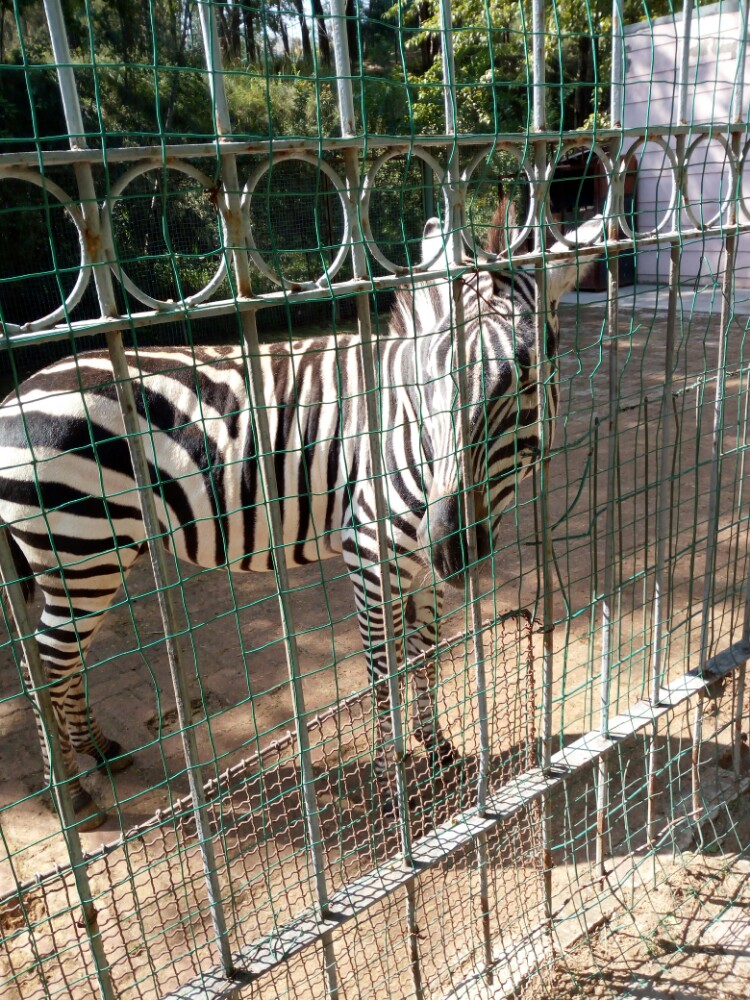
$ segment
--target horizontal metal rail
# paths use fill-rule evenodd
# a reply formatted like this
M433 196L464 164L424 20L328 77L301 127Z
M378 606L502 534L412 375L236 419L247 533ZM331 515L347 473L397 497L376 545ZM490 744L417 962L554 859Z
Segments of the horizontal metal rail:
M217 970L211 970L169 994L164 1000L216 1000L230 997L238 985L251 982L280 965L398 890L406 887L430 868L434 867L513 817L543 796L549 795L577 773L595 766L616 747L641 732L650 731L654 723L699 695L710 695L715 684L750 659L750 642L741 640L706 662L705 677L693 669L663 688L659 706L642 699L626 712L610 719L607 735L594 729L552 756L548 770L532 769L516 779L506 788L488 797L484 817L471 809L455 816L412 845L412 867L406 869L399 858L380 866L330 896L328 919L322 919L312 911L305 913L265 939L232 955L236 976L231 983Z
M402 273L348 280L322 287L295 291L290 281L288 289L264 293L252 298L239 297L189 305L177 303L158 310L147 310L109 317L58 324L46 329L0 335L0 350L24 347L75 337L106 333L113 330L144 328L182 320L208 319L248 311L258 311L287 304L311 303L352 296L359 293L393 289L405 285L410 288L415 278L407 268ZM504 259L433 269L419 273L419 281L435 281L459 277L467 272L516 270L520 267L551 266L574 259L581 260L607 252L623 251L657 244L662 245L678 237L683 243L695 239L724 238L730 230L726 227L715 227L645 235L634 240L624 239L572 250L513 254L512 260ZM750 222L737 224L730 232L735 235L750 233Z
M0 171L20 167L38 167L42 160L47 167L77 163L110 164L140 161L166 165L172 160L200 157L259 155L269 156L269 137L259 137L252 139L222 139L220 151L215 140L193 143L178 143L110 148L105 152L97 148L11 152L0 153ZM407 153L416 145L427 147L454 146L470 147L491 146L496 149L525 147L525 140L516 133L474 133L454 135L422 135L414 142L383 136L273 138L273 157L281 159L285 152L310 151L314 153L342 151L346 149L390 149ZM678 135L726 136L735 133L746 135L746 126L737 123L729 124L694 123L667 127L641 126L591 131L537 132L534 137L558 147L565 145L584 149L593 142L604 147L610 140L618 143L624 138L669 139Z

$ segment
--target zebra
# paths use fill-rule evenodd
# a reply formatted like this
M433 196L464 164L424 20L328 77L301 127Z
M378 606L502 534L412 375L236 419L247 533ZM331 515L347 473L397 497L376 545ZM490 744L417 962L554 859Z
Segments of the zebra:
M282 516L286 562L293 567L341 555L351 578L380 728L374 771L380 779L388 773L392 732L389 707L383 573L390 575L398 654L418 661L412 676L414 733L437 768L457 761L457 752L441 730L435 703L435 658L424 654L436 641L445 585L462 586L468 567L466 527L462 524L459 471L454 436L457 402L452 340L460 334L466 345L471 460L480 558L489 555L500 519L538 453L538 379L543 381L549 416L556 412L557 301L576 282L582 266L571 260L547 271L546 359L535 358L535 280L529 273L468 269L460 280L464 324L458 332L451 321L451 282L422 280L397 292L387 335L376 342L382 395L384 491L388 512L389 563L383 567L378 556L374 488L370 468L361 339L355 334L264 345L260 359ZM147 543L110 360L105 351L89 351L53 364L25 380L0 406L0 521L6 525L19 579L40 588L44 602L35 637L48 678L63 760L79 829L92 829L106 818L81 783L74 751L91 756L99 769L116 773L133 761L118 740L105 736L86 697L86 654L106 612ZM235 572L272 570L268 523L263 513L257 435L246 387L246 359L240 346L151 347L127 352L142 430L151 445L150 470L165 546L177 557L202 567L227 567ZM422 260L434 260L444 244L440 224L433 218L424 227Z

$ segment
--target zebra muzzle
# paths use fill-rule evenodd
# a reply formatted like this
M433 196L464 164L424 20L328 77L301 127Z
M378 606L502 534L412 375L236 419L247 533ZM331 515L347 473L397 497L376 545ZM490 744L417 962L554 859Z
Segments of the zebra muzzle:
M455 587L463 586L466 573L471 563L469 556L469 533L464 525L459 495L449 495L429 504L428 513L418 533L418 543L423 547L436 573L442 580ZM491 548L490 534L485 520L476 524L478 560L483 560L490 554Z

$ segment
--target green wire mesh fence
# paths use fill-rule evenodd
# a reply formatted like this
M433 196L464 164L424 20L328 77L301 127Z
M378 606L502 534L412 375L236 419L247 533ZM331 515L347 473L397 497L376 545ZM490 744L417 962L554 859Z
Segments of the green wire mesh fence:
M750 826L745 666L750 650L744 474L748 415L746 204L748 7L743 3L419 2L14 2L0 5L0 371L9 397L0 412L0 569L4 583L0 717L0 989L17 997L360 997L641 996L685 982L694 995L745 995L741 937ZM440 558L462 563L441 605ZM493 388L493 336L503 338L504 383ZM450 495L431 491L441 462L452 470ZM446 500L452 505L454 548L438 531ZM357 624L382 681L369 684ZM362 612L342 562L322 558L344 548ZM47 610L26 591L35 577Z

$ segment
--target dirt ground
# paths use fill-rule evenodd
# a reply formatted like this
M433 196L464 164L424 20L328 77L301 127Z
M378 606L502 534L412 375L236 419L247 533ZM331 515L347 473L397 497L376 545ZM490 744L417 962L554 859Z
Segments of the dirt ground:
M724 851L683 853L680 860L656 887L645 878L640 886L634 879L629 886L614 886L614 895L620 904L601 929L565 958L547 979L546 990L530 992L565 999L579 996L600 998L614 996L645 1000L745 1000L750 979L750 855L750 801L746 794L730 807L735 826ZM628 889L640 890L641 901L634 907L628 898Z
M610 538L617 552L612 715L648 693L652 633L650 619L656 537L658 397L663 384L665 313L636 313L618 347L619 452L611 455L606 421L611 350L601 348L602 306L561 309L563 343L561 404L551 469L550 519L555 555L553 725L555 749L599 725L601 594L606 590L607 482L612 480L620 501ZM593 882L590 871L596 822L592 781L572 782L556 802L554 900L561 919L556 962L526 987L529 995L661 998L746 998L750 958L747 875L750 867L750 807L746 792L720 816L721 832L708 832L709 853L692 853L692 842L658 852L657 889L641 864L633 875L630 851L644 852L643 752L630 750L619 762L610 845L614 848L609 887ZM195 727L206 780L282 740L294 724L278 608L269 577L182 568L176 591L186 627L180 641L193 676ZM87 665L91 700L106 731L135 752L133 766L112 779L92 771L84 782L110 815L100 830L80 835L84 850L93 852L176 802L188 789L159 613L147 561L141 561L128 580L128 593L106 618ZM713 358L718 341L717 317L686 315L678 346L673 417L680 443L670 469L668 575L672 596L668 676L677 677L698 663L709 496ZM41 764L31 709L6 645L0 675L0 896L68 859L58 821L41 795ZM337 560L294 572L291 601L300 644L308 718L367 686L350 585ZM746 385L733 373L727 382L715 571L709 639L713 653L725 648L740 635L747 555L741 516ZM542 616L531 479L504 520L503 549L487 577L483 613L494 617L522 607ZM533 679L528 677L522 644L508 657L502 678L511 720L498 721L507 754L538 733L542 651L536 638ZM528 891L532 912L539 906L538 845L531 831L503 834L497 870L498 902L515 928L523 923L519 895ZM351 770L325 794L345 799L353 831L367 813L372 783L367 749L373 733L365 715L350 722L348 744L333 752L321 735L317 761L339 754L338 771ZM686 715L674 723L662 752L662 793L657 810L663 826L686 797L691 721ZM475 732L463 706L471 701L467 662L459 656L441 697L453 733ZM731 698L705 731L704 759L718 761L730 738ZM510 987L456 986L465 972L436 977L428 995L505 996ZM289 850L300 868L304 837L298 804L285 807ZM447 870L421 903L439 924L451 906L434 902L451 882ZM411 995L393 970L384 970L371 995ZM456 597L441 634L463 632L468 617ZM576 940L574 913L586 909L598 932ZM275 854L266 893L284 893L284 870ZM358 850L353 832L336 856L342 874ZM728 361L732 373L743 363L743 338L735 336ZM376 954L387 917L371 926L366 947ZM444 954L425 931L421 946L437 967ZM291 996L319 995L291 980L285 987ZM468 932L457 926L450 945L457 953ZM20 946L12 920L2 926L13 947ZM424 804L433 826L448 813ZM89 993L75 982L67 992L77 1000ZM306 898L302 888L285 902L299 906ZM522 685L530 680L534 698L525 703ZM267 989L251 995L282 995L278 984ZM460 802L461 790L445 794L445 802ZM525 871L536 889L519 888ZM725 791L725 778L707 785ZM358 982L354 958L350 982Z

